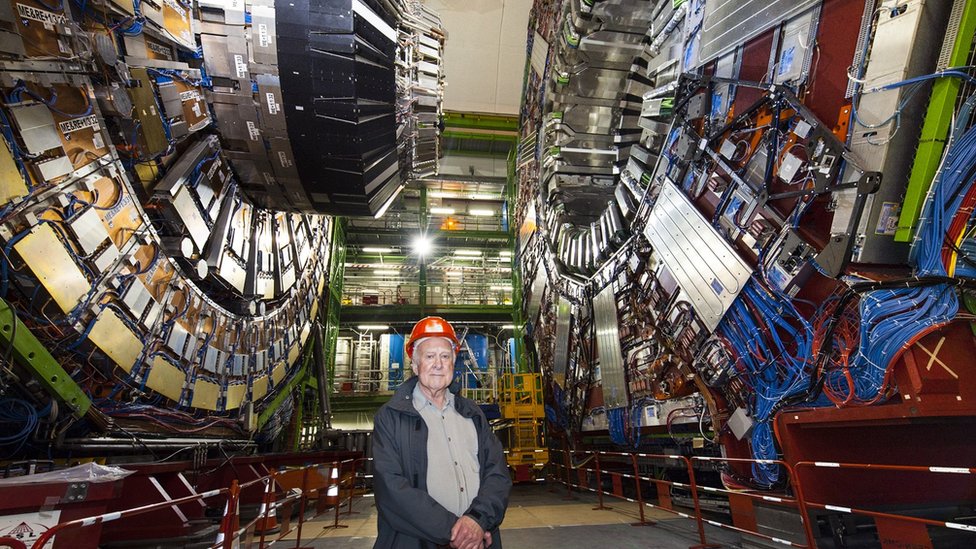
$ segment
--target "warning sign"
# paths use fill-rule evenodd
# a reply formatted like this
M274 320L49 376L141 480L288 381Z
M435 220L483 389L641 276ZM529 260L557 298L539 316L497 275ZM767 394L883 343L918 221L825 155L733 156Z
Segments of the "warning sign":
M8 543L12 541L20 542L29 547L46 531L59 523L60 510L50 510L52 511L0 516L0 545L6 543L13 547L18 545ZM53 539L44 545L45 549L53 547Z

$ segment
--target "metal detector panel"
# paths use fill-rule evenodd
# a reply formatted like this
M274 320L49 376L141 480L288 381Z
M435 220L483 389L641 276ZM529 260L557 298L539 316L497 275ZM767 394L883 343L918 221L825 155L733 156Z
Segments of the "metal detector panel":
M725 313L751 276L752 270L745 262L673 183L666 181L650 215L644 232L655 253L674 275L681 289L687 293L697 314L709 330L714 330Z
M821 0L717 0L708 2L702 30L702 36L700 56L700 64L704 64L757 36L761 33L815 5L819 4Z
M596 330L597 346L601 375L604 402L607 409L617 408L628 405L625 379L614 291L612 285L608 285L593 298L593 307Z
M570 329L572 317L572 304L564 298L560 297L557 304L556 327L553 358L553 377L558 385L565 388L565 379L569 356L569 343Z

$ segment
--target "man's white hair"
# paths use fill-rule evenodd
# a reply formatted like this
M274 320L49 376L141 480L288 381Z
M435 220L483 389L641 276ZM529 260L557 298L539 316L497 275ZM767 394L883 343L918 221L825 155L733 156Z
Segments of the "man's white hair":
M456 352L455 343L450 338L438 336L429 336L418 339L414 344L414 350L419 351L421 344L428 340L435 339L440 339L444 340L450 344L452 352Z

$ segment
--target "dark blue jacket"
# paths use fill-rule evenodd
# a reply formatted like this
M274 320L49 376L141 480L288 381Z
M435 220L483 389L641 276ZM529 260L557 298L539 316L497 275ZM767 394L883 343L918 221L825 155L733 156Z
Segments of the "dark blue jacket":
M458 517L436 502L427 492L427 426L411 401L418 378L414 377L400 385L389 402L382 406L375 416L372 442L375 498L378 511L376 549L431 549L449 544L451 530ZM481 410L473 401L455 394L455 409L463 416L473 420L478 435L480 471L480 490L466 514L475 520L484 530L492 533L493 548L502 548L498 527L502 522L507 507L511 481L502 448Z

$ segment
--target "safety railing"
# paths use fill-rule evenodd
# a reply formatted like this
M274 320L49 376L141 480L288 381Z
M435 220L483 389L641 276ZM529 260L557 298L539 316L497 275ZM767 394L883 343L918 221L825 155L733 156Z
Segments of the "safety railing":
M966 475L976 475L976 468L907 466L803 461L792 465L780 460L758 460L733 458L597 451L553 450L552 464L555 470L551 478L567 486L567 498L573 498L572 489L586 490L597 494L598 504L593 510L612 509L604 504L604 495L637 503L639 520L635 525L654 524L645 517L644 508L650 507L694 521L700 544L694 548L719 546L708 542L704 525L710 526L764 539L781 545L800 548L816 548L816 543L812 521L814 508L835 513L859 515L874 519L880 535L893 539L929 540L929 527L941 527L974 534L968 546L976 547L976 525L961 522L933 519L855 507L834 502L812 501L805 497L799 473L805 468ZM701 493L726 496L730 502L735 497L755 502L794 509L802 527L802 541L784 539L752 529L707 518L702 511ZM786 492L732 490L699 484L696 474L710 463L776 465L784 469L788 483ZM675 462L675 467L687 471L689 483L662 479L640 474L639 459ZM694 515L674 509L671 490L675 488L689 492ZM655 485L657 492L657 503L646 501L643 484ZM625 481L632 490L633 498L624 495ZM604 479L610 477L611 492L604 489Z
M656 522L646 519L645 506L653 508L695 521L700 544L699 548L719 547L707 542L703 523L695 478L691 463L687 457L678 455L613 452L602 451L596 452L570 452L562 450L563 464L559 465L564 471L567 488L574 487L591 491L597 493L599 504L594 510L610 509L603 503L603 496L608 495L637 504L639 520L635 525L652 525ZM689 470L689 484L639 475L638 458L646 458L677 462ZM695 512L693 516L675 509L670 504L670 497L666 496L671 487L690 488ZM578 483L572 483L570 469L595 473L597 489L583 484L584 478L580 474ZM659 504L651 503L645 500L641 484L645 481L655 485L659 498ZM624 466L629 467L632 472L623 472L619 470L604 469L602 465L607 463L608 459L615 463L620 463L624 459ZM632 479L636 500L623 495L623 479ZM603 490L603 474L609 474L614 491L608 493ZM579 454L586 457L574 467L572 463L572 454ZM596 465L593 469L581 467L591 461Z
M238 547L241 542L251 547L256 546L260 549L282 540L295 532L295 548L301 547L304 524L330 511L334 512L332 523L315 534L320 535L323 530L346 528L339 517L354 514L353 502L357 495L357 478L365 480L371 477L365 465L373 458L358 458L313 464L287 470L271 470L269 474L243 483L234 478L229 486L160 502L60 523L45 531L30 548L41 549L61 532L73 528L84 528L179 506L183 504L225 496L224 512L211 549ZM256 516L243 525L240 524L240 510L241 492L259 487L263 489L259 511ZM298 505L297 522L293 526L290 518L295 505ZM315 512L309 517L309 503L315 499ZM283 519L279 528L278 515L282 515Z
M753 463L765 465L779 465L787 471L789 483L793 496L770 493L757 493L706 486L697 487L702 491L717 494L723 494L730 497L741 497L765 502L772 505L792 507L796 509L803 527L806 545L762 533L708 519L703 519L707 523L716 527L763 538L773 542L793 547L810 548L816 547L807 507L804 501L799 481L792 467L784 461L778 460L757 460L738 458L731 458L692 456L688 462L710 463ZM694 469L693 464L689 469L694 480Z
M808 500L804 503L809 507L832 512L870 517L875 521L880 537L889 537L888 529L893 536L913 538L913 546L932 546L928 527L945 528L969 533L967 547L976 547L976 525L952 521L947 521L859 508L834 502L817 502ZM971 493L976 484L976 468L933 466L917 466L809 461L796 462L794 467L797 473L807 469L818 469L822 471L871 471L878 472L967 476L971 478L967 492Z

